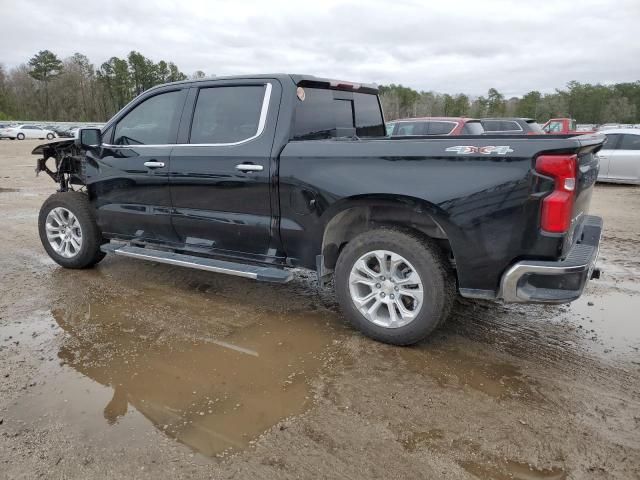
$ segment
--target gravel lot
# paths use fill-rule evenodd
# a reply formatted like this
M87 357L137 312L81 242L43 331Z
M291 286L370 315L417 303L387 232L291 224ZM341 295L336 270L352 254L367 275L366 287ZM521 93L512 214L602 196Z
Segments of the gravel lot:
M591 211L604 217L605 231L601 252L602 279L591 282L584 297L570 306L515 306L459 301L448 323L429 341L411 348L390 347L368 340L344 324L330 290L318 294L312 275L301 273L287 286L260 284L243 279L108 256L94 271L65 271L48 259L37 235L38 208L55 187L47 176L34 177L35 157L29 154L38 141L0 141L0 478L241 478L281 479L285 478L606 479L640 479L640 187L597 185Z

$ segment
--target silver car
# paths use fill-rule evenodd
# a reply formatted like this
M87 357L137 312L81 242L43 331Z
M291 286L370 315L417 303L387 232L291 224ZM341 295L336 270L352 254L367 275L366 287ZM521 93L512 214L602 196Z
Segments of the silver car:
M617 129L608 129L598 133L606 135L606 142L602 149L598 154L600 161L600 168L598 176L598 181L606 182L632 184L640 185L640 129L628 128L621 128Z

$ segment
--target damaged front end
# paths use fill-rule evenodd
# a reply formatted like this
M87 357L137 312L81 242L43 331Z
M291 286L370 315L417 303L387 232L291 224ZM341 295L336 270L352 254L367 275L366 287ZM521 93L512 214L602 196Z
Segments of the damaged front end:
M36 175L43 171L50 176L59 186L58 192L65 192L70 190L74 190L73 185L85 186L86 182L86 176L84 158L84 152L76 145L74 140L62 140L55 142L39 145L31 153L35 155L43 155L37 161L36 170ZM48 160L52 158L55 165L55 170L50 169L47 165Z

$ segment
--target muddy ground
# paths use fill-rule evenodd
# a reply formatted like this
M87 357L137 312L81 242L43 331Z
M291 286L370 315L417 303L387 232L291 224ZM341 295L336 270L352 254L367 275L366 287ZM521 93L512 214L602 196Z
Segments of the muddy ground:
M606 230L601 250L602 279L590 283L584 297L570 306L508 306L459 300L447 324L426 342L411 348L398 348L370 341L344 324L330 290L318 295L312 275L301 273L287 287L256 283L248 280L110 256L91 271L63 270L49 259L40 244L36 225L39 206L55 187L46 175L35 179L30 151L38 141L0 141L0 478L237 478L281 479L285 478L584 479L640 479L640 187L597 185L591 210L604 217Z

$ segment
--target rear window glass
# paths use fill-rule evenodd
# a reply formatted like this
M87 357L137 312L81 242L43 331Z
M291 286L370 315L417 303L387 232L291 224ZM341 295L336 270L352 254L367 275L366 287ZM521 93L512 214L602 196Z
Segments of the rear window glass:
M466 122L462 130L462 134L465 135L480 135L484 133L484 129L481 123L479 122Z
M330 138L338 128L355 128L357 137L380 137L385 136L386 132L379 101L376 95L316 88L304 87L305 95L304 101L297 100L292 138L297 140Z

